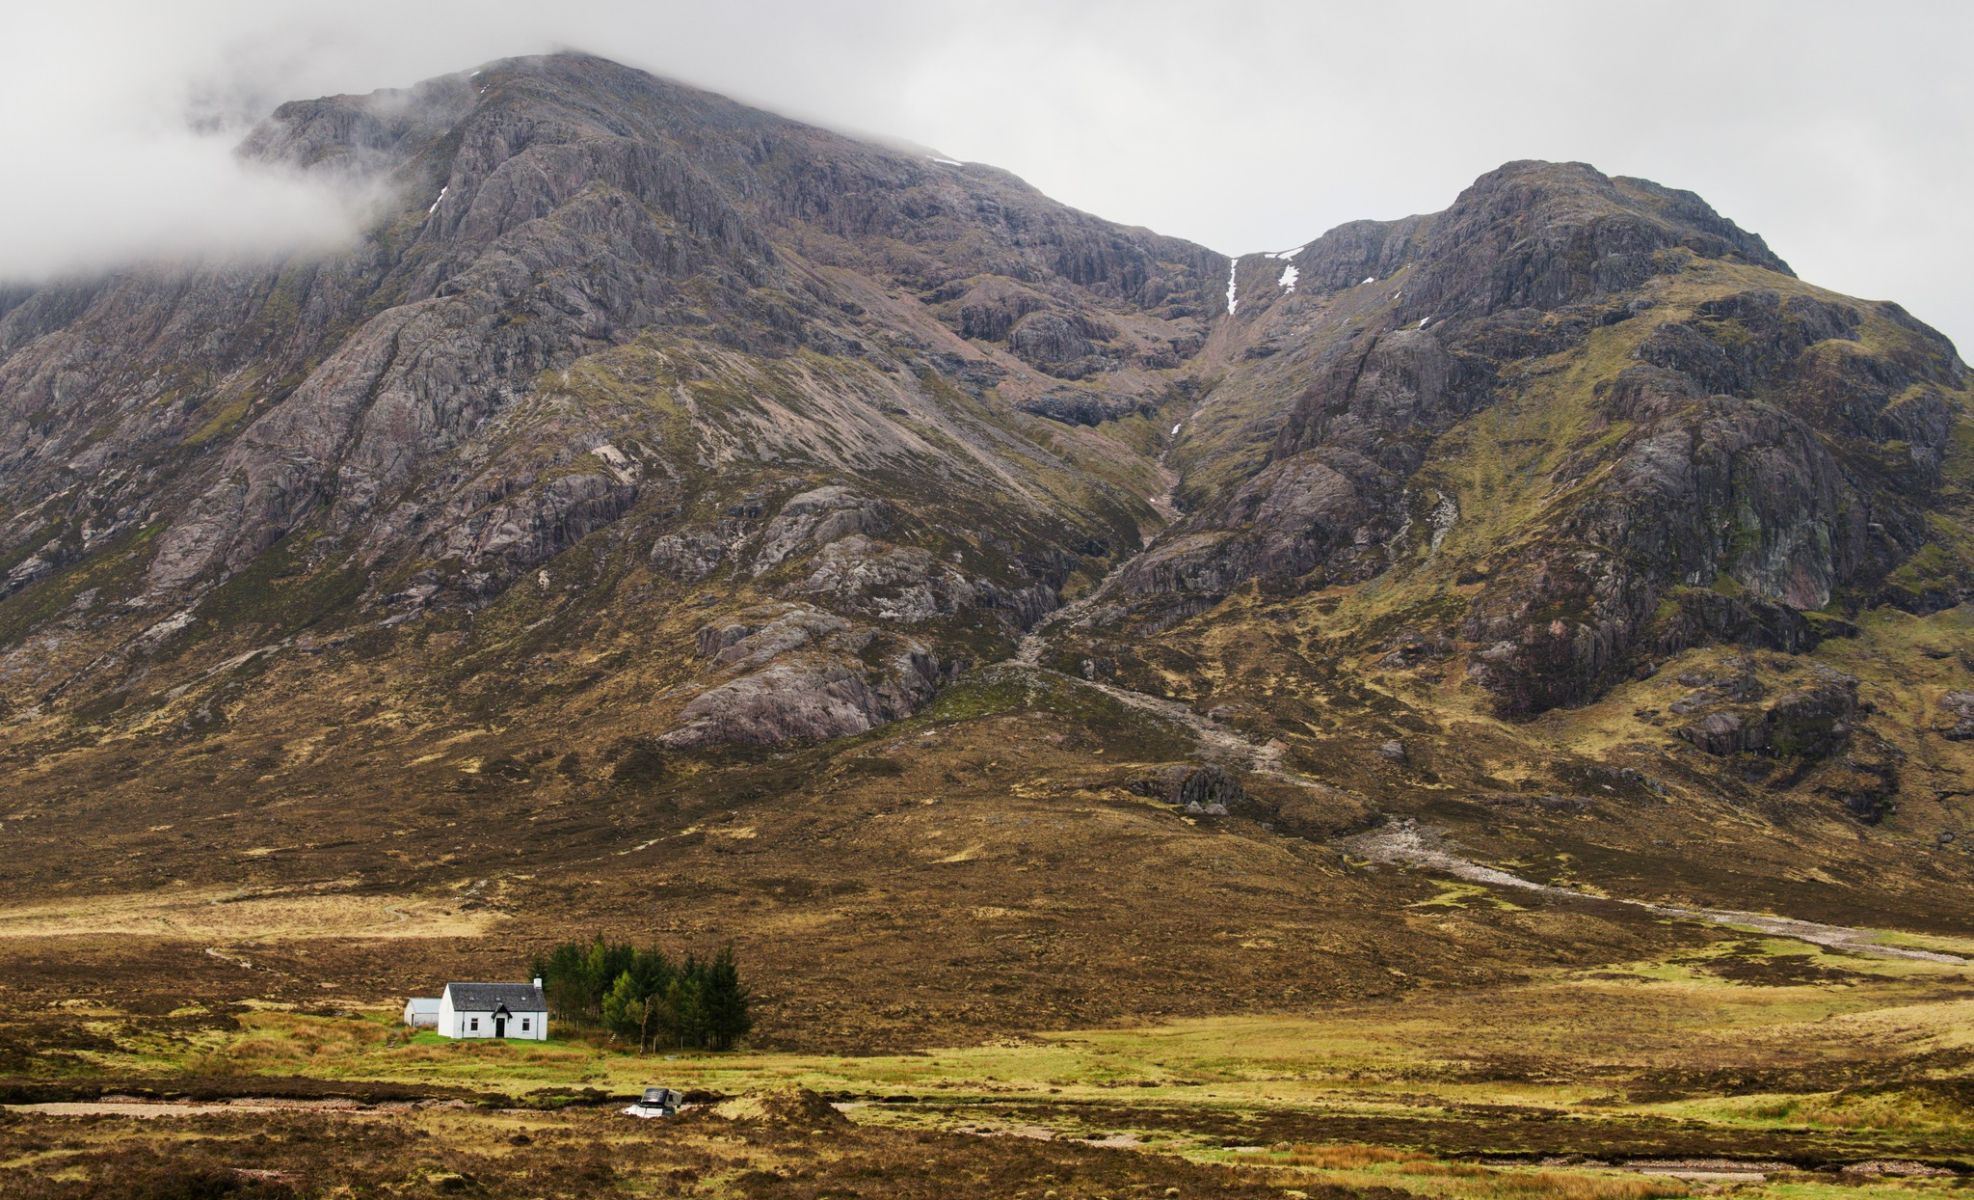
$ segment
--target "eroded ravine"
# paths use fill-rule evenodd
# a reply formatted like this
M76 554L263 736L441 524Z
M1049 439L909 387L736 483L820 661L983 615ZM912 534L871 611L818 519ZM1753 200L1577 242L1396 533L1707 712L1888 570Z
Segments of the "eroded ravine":
M1039 667L1049 631L1066 623L1072 624L1084 618L1107 593L1113 583L1131 566L1151 550L1182 515L1176 507L1175 498L1178 476L1167 464L1174 442L1169 442L1154 464L1164 487L1159 495L1147 498L1152 507L1165 519L1166 524L1143 543L1139 550L1122 558L1084 595L1048 613L1023 635L1013 656L1004 662L1019 666L1033 668ZM1173 429L1173 437L1198 408L1197 404Z

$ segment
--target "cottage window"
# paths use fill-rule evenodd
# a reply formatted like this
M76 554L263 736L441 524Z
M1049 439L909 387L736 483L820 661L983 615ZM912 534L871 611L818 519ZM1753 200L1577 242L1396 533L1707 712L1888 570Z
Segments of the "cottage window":
M470 1031L478 1031L480 1023L478 1018L470 1018Z
M522 1032L528 1032L530 1028L530 1019L523 1016L520 1027Z

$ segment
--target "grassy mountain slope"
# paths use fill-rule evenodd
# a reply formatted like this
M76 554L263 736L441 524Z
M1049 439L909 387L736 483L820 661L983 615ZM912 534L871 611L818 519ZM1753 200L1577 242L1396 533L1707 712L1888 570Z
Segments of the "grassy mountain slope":
M847 1048L1135 1017L1276 1010L1657 954L1726 934L1576 895L1489 896L1365 862L1343 839L1414 819L1479 859L1582 891L1964 936L1974 658L1967 627L1970 378L1949 344L1894 307L1824 293L1691 195L1569 164L1510 163L1434 216L1346 225L1285 256L1224 256L1059 207L1004 173L856 142L579 55L503 62L402 93L286 105L247 150L313 170L373 173L396 197L359 246L331 260L259 270L144 272L41 289L0 314L0 821L10 846L0 944L51 1002L93 978L295 1000L325 990L373 997L592 928L703 944L731 937L772 982L765 1038Z

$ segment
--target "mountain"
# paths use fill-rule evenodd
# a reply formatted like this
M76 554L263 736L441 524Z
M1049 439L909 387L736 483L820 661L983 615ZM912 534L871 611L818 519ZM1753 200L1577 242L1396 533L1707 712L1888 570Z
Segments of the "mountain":
M1974 683L1971 377L1950 343L1897 307L1823 292L1694 195L1572 164L1508 163L1431 215L1343 225L1291 251L1234 257L1062 207L1001 170L846 138L584 55L506 60L409 89L284 104L240 148L250 159L372 184L387 198L354 248L267 266L149 267L0 294L0 811L15 894L412 898L528 945L596 926L735 938L776 973L780 1021L846 1042L1018 1023L1253 1008L1509 973L1532 961L1591 961L1675 935L1644 915L1570 903L1428 910L1430 883L1361 864L1366 831L1417 830L1539 880L1617 895L1964 932ZM329 950L264 949L302 995L317 971L389 994L414 952L352 937Z

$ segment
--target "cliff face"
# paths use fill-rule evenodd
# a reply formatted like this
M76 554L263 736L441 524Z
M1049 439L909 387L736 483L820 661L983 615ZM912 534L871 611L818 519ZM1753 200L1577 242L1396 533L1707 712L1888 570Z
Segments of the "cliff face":
M929 711L964 721L1009 700L1005 671L1026 673L1028 703L1083 679L1127 696L1128 726L1206 712L1334 783L1342 816L1276 815L1282 829L1325 830L1460 796L1578 787L1598 770L1651 797L1787 799L1823 816L1951 822L1959 740L1942 748L1932 694L1967 695L1974 645L1945 621L1970 586L1968 373L1948 343L1895 307L1823 293L1693 195L1571 164L1512 163L1480 179L1441 214L1342 226L1287 254L1225 256L1061 207L1001 171L847 139L582 55L506 61L403 91L287 104L246 141L243 154L369 182L388 198L361 243L337 255L258 268L142 270L6 294L0 317L0 760L38 804L98 794L349 796L419 788L584 800L735 778L728 755L831 742ZM1931 690L1906 712L1883 689L1916 669Z
M1111 225L1052 204L1004 173L878 148L757 112L593 58L514 60L403 92L287 104L247 140L243 152L309 169L381 179L393 203L361 245L340 257L259 271L140 273L32 293L0 321L0 479L7 594L23 593L13 634L44 631L76 653L16 652L6 662L16 692L110 686L196 629L237 633L228 594L266 591L256 566L318 599L255 614L269 637L317 622L370 622L485 604L587 538L600 535L676 591L719 576L741 609L777 600L776 619L849 621L815 670L858 677L834 715L787 725L723 717L707 737L835 736L909 709L946 675L1034 621L1075 565L1136 543L1147 468L1106 446L1073 468L1048 427L1018 410L1084 398L1138 406L1202 342L1222 258L1193 245ZM1069 382L1102 372L1101 393Z
M1342 228L1286 255L1249 256L1236 265L1238 313L1223 336L1233 362L1197 413L1198 446L1174 452L1199 480L1187 518L1118 580L1116 591L1171 619L1214 605L1247 580L1296 591L1369 583L1441 597L1439 621L1414 633L1471 647L1467 670L1505 716L1591 701L1637 669L1687 646L1719 640L1797 652L1815 643L1830 611L1887 602L1922 608L1959 603L1964 572L1959 526L1936 532L1927 517L1950 505L1948 461L1968 379L1950 345L1891 305L1854 302L1803 285L1761 242L1716 215L1694 196L1576 166L1516 162L1481 179L1441 215ZM1932 583L1915 590L1894 574L1928 550Z

